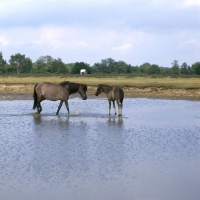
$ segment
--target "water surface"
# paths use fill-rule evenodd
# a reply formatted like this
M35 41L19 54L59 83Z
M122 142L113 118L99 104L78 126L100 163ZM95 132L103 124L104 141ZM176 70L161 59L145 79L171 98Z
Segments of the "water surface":
M69 100L70 115L69 117L63 104L59 117L55 115L59 102L44 101L42 104L43 108L41 115L36 114L32 109L33 101L0 101L0 200L42 200L46 199L51 200L103 200L117 199L136 200L189 200L200 200L200 102L196 101L170 100L130 99L125 99L122 117L112 115L108 117L108 104L106 100L90 99L85 101L75 98Z

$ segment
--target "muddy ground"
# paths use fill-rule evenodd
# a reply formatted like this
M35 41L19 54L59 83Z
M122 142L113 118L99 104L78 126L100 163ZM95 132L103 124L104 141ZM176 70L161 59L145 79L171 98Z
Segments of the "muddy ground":
M161 87L148 87L144 88L130 87L124 87L125 97L126 98L149 98L170 99L175 99L196 100L200 100L200 89L168 89ZM34 84L0 84L0 100L28 100L33 99L33 90ZM88 86L88 90L87 93L89 97L90 98L94 98L95 96L96 87L90 86ZM75 96L77 95L72 95Z

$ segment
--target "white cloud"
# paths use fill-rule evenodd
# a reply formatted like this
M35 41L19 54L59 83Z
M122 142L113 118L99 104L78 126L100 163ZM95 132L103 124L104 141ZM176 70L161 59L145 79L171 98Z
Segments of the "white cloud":
M196 39L190 39L180 45L180 47L182 47L190 45L196 46L200 46L200 41L199 41Z
M177 1L171 0L151 0L151 3L154 5L159 6L163 6L176 5L180 4L180 1L182 0L175 0Z
M126 51L132 49L133 45L129 43L127 44L126 44L116 47L112 48L112 50L119 51Z
M9 45L9 41L4 37L0 37L0 45L1 43L4 47L5 46Z
M187 7L194 6L200 6L200 0L186 0L183 4L183 6Z
M0 29L1 35L0 40L0 44L7 45L6 48L2 48L1 50L7 57L6 59L8 60L10 56L16 53L20 53L25 54L35 61L37 59L41 56L50 55L55 58L58 57L62 58L64 62L69 62L89 59L91 63L107 57L111 57L115 58L116 54L123 52L130 53L136 49L143 46L147 46L151 45L154 40L154 35L140 31L134 31L130 29L119 30L102 28L90 28L65 26L61 27L57 26L45 26L43 27L34 28L32 27L23 27Z
M115 59L119 59L134 64L140 64L144 62L162 63L171 62L174 58L178 59L181 55L189 62L196 61L195 52L199 51L200 40L199 31L199 10L200 0L145 0L141 1L133 0L67 0L0 0L0 48L7 60L10 55L20 52L27 55L34 60L38 59L40 56L49 55L62 58L64 62L81 61L97 62L101 59L108 57Z
M85 28L81 27L70 27L66 26L62 27L48 26L44 26L46 27L42 27L36 28L30 27L22 28L24 27L14 28L10 28L2 30L1 31L0 43L4 45L8 45L12 46L19 45L17 46L32 45L36 45L40 46L42 45L51 46L51 48L65 47L69 48L90 48L88 49L104 48L123 51L132 49L133 46L139 45L143 43L149 43L153 38L143 32L139 31L134 31L125 29L125 30L120 31L112 29ZM111 47L116 46L115 49Z

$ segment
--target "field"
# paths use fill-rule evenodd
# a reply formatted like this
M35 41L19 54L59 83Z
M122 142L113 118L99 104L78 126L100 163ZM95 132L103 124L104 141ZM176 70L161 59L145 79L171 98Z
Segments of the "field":
M126 96L131 97L143 97L156 98L179 99L200 99L200 78L196 76L176 77L172 77L150 76L118 75L86 75L88 76L80 75L59 75L55 76L0 76L0 93L9 94L17 94L32 93L34 84L45 81L57 83L68 80L68 81L87 84L88 86L88 94L93 95L98 84L106 84L114 86L121 86L125 91Z
M134 76L104 75L99 75L101 76L93 75L86 76L76 75L66 75L64 76L1 76L0 79L0 84L10 83L11 84L33 84L45 81L58 83L67 80L73 82L83 83L88 85L89 86L96 86L100 83L109 84L109 85L125 87L136 87L140 88L153 87L163 87L167 89L196 89L200 88L200 78L198 77L162 77L138 76Z

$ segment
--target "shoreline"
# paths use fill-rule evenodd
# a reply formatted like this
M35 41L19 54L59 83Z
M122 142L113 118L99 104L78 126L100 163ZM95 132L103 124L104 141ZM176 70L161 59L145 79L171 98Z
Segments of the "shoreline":
M147 87L143 88L133 87L123 87L125 94L125 98L147 98L156 99L187 100L200 100L200 89L172 89L160 87ZM33 89L35 84L0 84L0 100L32 100L33 98ZM97 87L92 86L88 86L88 90L87 92L88 98L99 98L94 95ZM80 95L78 94L73 94L69 96L71 97L70 98L76 97L80 97ZM106 95L102 94L100 95L103 97Z

